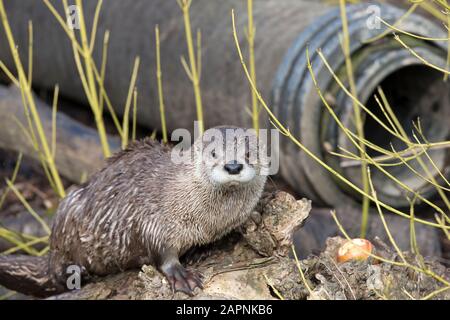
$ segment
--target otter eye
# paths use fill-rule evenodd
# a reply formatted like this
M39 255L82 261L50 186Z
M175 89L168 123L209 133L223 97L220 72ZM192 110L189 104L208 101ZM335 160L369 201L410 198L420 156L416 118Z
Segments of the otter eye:
M211 155L213 158L217 158L215 150L213 150L212 152L211 150Z

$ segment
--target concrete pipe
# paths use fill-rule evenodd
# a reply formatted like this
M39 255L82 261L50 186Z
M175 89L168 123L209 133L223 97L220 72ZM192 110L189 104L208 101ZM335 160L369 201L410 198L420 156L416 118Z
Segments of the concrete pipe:
M343 168L337 158L329 156L323 145L336 149L338 145L348 146L348 142L324 110L306 67L305 50L308 45L316 76L322 91L334 97L336 111L351 126L351 101L337 86L315 51L320 48L335 71L343 75L344 60L339 41L341 26L339 10L321 1L309 0L255 0L254 5L254 18L257 29L255 53L258 86L276 114L307 147L355 183L360 184L356 167ZM105 86L114 107L121 115L125 103L134 56L141 56L141 65L138 80L138 121L149 128L160 129L155 67L154 26L159 23L161 34L161 53L168 126L170 130L181 127L192 129L195 118L194 98L191 84L180 62L180 56L187 56L182 14L175 0L105 0L100 15L94 59L100 64L103 33L107 30L111 31ZM373 14L368 3L347 7L352 56L355 61L355 74L360 99L376 110L372 95L380 84L400 116L400 120L408 129L414 116L421 115L427 136L431 140L448 138L448 88L441 80L442 76L413 57L389 36L367 45L364 41L385 31L386 27L368 28L367 21ZM249 87L238 59L232 36L230 11L235 8L238 29L242 46L246 48L245 30L247 22L246 0L193 0L191 10L192 28L202 30L202 87L206 127L227 123L251 127L251 120L246 110L250 103ZM80 103L87 103L75 66L70 43L60 25L41 1L29 0L5 0L5 7L24 62L27 56L27 22L32 19L34 27L34 64L33 83L36 88L50 89L58 82L61 94ZM358 201L361 197L336 180L286 139L282 139L282 157L281 174L294 188L319 203L337 206ZM446 33L426 18L412 14L397 27L420 35L446 38ZM439 66L445 66L446 42L421 41L411 39L408 43L424 57ZM374 172L374 181L382 199L394 206L405 205L404 195L393 186L388 185L382 174ZM389 143L386 133L367 119L365 128L367 136L385 146ZM386 5L374 4L384 20L394 23L405 11ZM423 186L407 169L396 172L392 168L392 173L408 183L411 187L422 192ZM9 67L14 69L3 31L0 35L0 59ZM84 1L84 9L89 29L95 11L96 1ZM432 153L439 167L444 168L447 162L447 151L439 150ZM61 14L63 9L60 1L52 1ZM433 191L426 189L423 193L432 198ZM263 111L261 121L269 126Z
M337 158L329 155L329 150L339 151L337 146L342 146L351 151L358 153L323 107L306 66L305 50L308 46L316 78L323 93L334 98L334 109L348 127L353 127L353 100L339 88L315 50L321 49L331 66L341 77L345 78L344 59L338 35L341 28L340 11L336 9L314 21L292 45L279 69L274 86L273 105L279 118L288 125L307 147L355 184L361 186L360 167L343 168ZM449 89L441 73L424 65L390 36L369 44L365 41L385 31L384 27L372 29L366 26L371 13L367 4L348 7L348 16L352 58L354 66L359 99L380 116L381 110L372 97L378 86L382 87L407 133L412 133L412 121L421 118L425 136L431 141L439 141L449 137ZM304 185L312 197L333 205L348 203L360 197L347 186L337 181L313 160L296 149L292 144L286 143L283 147L285 154L283 176L289 177L292 184ZM373 170L373 180L380 199L393 206L408 206L405 192L378 170ZM445 42L432 41L426 42L415 39L406 39L413 50L433 64L444 68L446 56ZM445 33L430 21L419 15L411 15L399 25L400 29L423 36L446 38ZM419 190L426 197L432 197L436 191L404 165L387 170L414 190ZM364 130L369 140L390 150L391 140L397 151L405 147L397 141L378 124L367 115ZM389 6L378 6L382 18L391 24L395 23L405 11ZM439 169L444 173L448 160L448 153L445 149L430 152ZM414 160L409 164L424 176L427 176ZM430 165L429 169L439 180L437 171ZM294 166L300 169L293 171Z

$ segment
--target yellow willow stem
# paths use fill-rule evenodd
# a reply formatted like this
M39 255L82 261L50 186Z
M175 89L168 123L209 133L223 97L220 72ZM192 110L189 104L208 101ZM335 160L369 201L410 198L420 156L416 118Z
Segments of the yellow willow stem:
M23 155L22 153L19 153L15 166L13 170L12 176L11 176L10 180L14 185L18 173L20 168ZM0 210L3 206L3 204L10 190L9 186L8 188L7 186L5 190L0 198Z
M135 86L139 69L140 59L139 57L136 57L131 77L128 93L126 102L124 110L123 122L122 127L123 131L122 142L122 149L125 149L127 147L129 138L129 114L131 106L133 95L133 91L135 90Z
M280 132L288 138L306 154L337 178L354 190L364 196L368 196L372 202L374 199L371 195L366 193L360 188L347 179L307 148L296 138L290 132L277 118L264 100L255 85L252 81L246 64L244 60L241 48L240 47L235 22L234 10L232 10L232 24L234 41L241 65L244 71L244 73L252 88L256 93L260 103L267 113L271 122ZM380 206L396 214L405 218L410 218L409 214L407 214L383 202L380 202ZM443 225L414 217L415 221L423 224L443 229L450 229L450 226ZM309 59L308 54L307 57Z
M52 157L55 158L56 152L56 136L57 116L57 108L59 91L59 87L60 86L56 85L54 91L54 93L52 105L52 130L51 147Z
M390 264L401 267L409 268L415 271L431 277L449 287L450 283L447 280L430 270L420 268L407 262L401 262L385 258L379 255L374 254L362 248L361 249L363 252L373 258L382 262ZM345 230L342 225L338 219L334 210L332 210L331 213L332 217L337 225L339 230L347 240L352 241L352 239ZM381 206L383 202L379 202ZM375 200L372 201L376 202Z
M275 287L269 279L266 274L263 274L264 278L265 278L266 282L271 288L276 296L281 300L285 300L283 296L281 294Z
M83 8L81 0L76 0L76 4L79 8L78 12L78 16L80 24L81 47L83 51L84 55L85 65L85 69L90 96L91 107L93 111L98 132L104 156L109 157L111 153L103 120L102 113L100 112L100 108L98 104L99 101L97 91L96 82L92 66L92 57L91 52L90 45L87 38L86 26L84 18Z
M165 112L164 99L162 83L161 59L160 56L160 44L159 27L158 24L155 28L156 53L156 61L157 71L156 73L158 90L159 106L163 139L163 143L168 144L168 137L166 123Z
M20 88L29 105L29 110L33 118L34 124L40 140L44 157L56 187L59 198L65 196L65 191L49 146L46 138L44 129L39 116L37 110L32 92L21 62L8 20L4 6L3 0L0 0L0 13L2 22L10 48L17 71Z
M31 88L32 81L33 67L33 27L31 19L28 23L28 31L29 36L28 51L28 84Z
M196 107L197 115L197 119L199 127L200 134L204 133L203 108L202 103L200 83L200 75L199 71L201 68L201 66L196 64L200 62L200 46L197 47L197 59L194 52L194 47L191 26L189 9L192 2L191 0L178 0L179 5L183 13L183 17L185 29L185 33L187 44L189 60L190 66L188 75L190 78L193 85Z
M450 285L448 285L446 286L434 291L426 296L420 299L423 300L428 300L441 293L446 291L450 289Z
M98 23L100 11L102 6L103 0L98 0L98 2L95 10L93 23L91 33L90 39L90 43L89 47L90 49L90 53L92 53L94 48L97 30Z
M49 236L45 236L43 237L34 239L24 243L25 246L30 247L36 244L41 243L48 243ZM1 253L1 255L6 255L14 253L22 249L23 246L19 245L16 245L16 246L6 250Z
M309 52L307 47L306 52L308 69L312 78L316 90L324 105L327 109L329 113L336 122L341 130L345 133L347 137L359 151L362 151L359 144L355 142L355 137L351 136L351 131L345 127L336 114L334 110L330 106L324 97L322 92L317 82L317 80L314 74L309 56ZM414 194L420 199L440 213L444 214L443 210L438 206L429 200L420 195L419 193L400 180L395 176L372 160L370 156L366 152L365 156L375 167L389 178L400 186L405 190ZM327 64L326 60L321 51L317 52L326 65ZM346 91L346 93L354 99L354 101L358 101L350 92ZM406 141L409 146L410 144L409 140L404 138L403 136L399 135L400 138ZM365 191L364 193L366 196L367 194ZM340 84L343 82L339 82Z
M109 39L109 32L107 29L104 34L101 65L100 68L100 75L99 86L103 86L104 84L105 74L106 70L107 58ZM101 111L102 112L103 112L104 104L104 95L101 93L99 97L99 107ZM119 135L122 135L121 131Z
M8 178L6 182L8 186L14 193L24 206L27 210L41 225L46 233L49 234L51 233L50 229L47 224L35 211L29 204L25 198L20 192L11 182Z
M307 281L302 269L298 258L296 253L294 245L293 246L292 244L291 249L293 253L297 268L300 274L301 278L301 279L310 295L312 295L312 290Z
M445 14L446 12L446 18L447 34L449 38L447 42L447 50L446 65L446 69L449 70L450 68L450 11L446 9ZM445 74L443 79L446 81L448 80L448 74ZM447 0L445 0L446 5L447 4Z
M344 53L348 82L349 82L350 90L353 96L357 97L357 91L354 76L353 67L350 55L350 39L348 29L346 10L346 0L340 0L340 7L342 26L343 37L342 38L342 45ZM366 148L364 143L360 141L360 156L362 160L361 167L361 180L363 189L367 194L369 191L369 184L367 174L367 164L365 161ZM363 196L361 222L360 237L364 239L366 235L369 213L369 208L370 202L368 197ZM354 118L357 134L362 139L364 139L364 134L363 123L360 110L357 104L353 101Z
M425 59L421 56L415 51L410 47L403 41L401 39L396 33L394 36L394 39L398 42L405 48L415 57L419 60L424 64L428 66L445 74L450 74L450 71L435 65Z
M249 58L250 74L252 81L257 84L256 77L255 56L254 43L256 29L253 22L253 0L247 0L248 18L248 24L247 37L249 49ZM259 127L259 115L258 100L256 95L254 91L250 89L251 93L252 111L252 119L253 127L258 135Z
M345 127L327 101L324 97L321 91L313 72L311 62L309 59L308 47L306 53L309 71L317 91L324 105L328 110L330 114L342 130L354 145L357 149L361 151L359 144L354 142L356 137L350 130ZM340 80L335 74L320 50L317 50L318 54L331 74L332 74L336 81L345 93L363 109L366 113L371 114L372 118L374 119L388 131L392 133L394 132L382 122L365 106L355 97L349 92ZM379 165L375 162L366 154L366 156L370 161L370 163L374 165L383 173L405 190L419 196L417 197L433 208L438 212L444 214L443 210L438 206L429 200L425 198L411 188ZM396 137L403 141L409 146L411 146L411 142L400 134L394 133ZM340 178L343 182L342 178Z
M370 173L370 169L368 167L368 175L371 193L375 200L376 207L378 212L384 228L388 237L388 238L398 255L405 264L407 264L407 262L402 252L398 246L389 229L385 219L377 197L377 193L375 189L374 188ZM412 215L411 220L414 221Z
M61 16L55 8L50 2L49 0L43 0L44 3L52 14L57 20L63 29L66 34L67 34L73 45L75 45L77 51L82 55L84 55L84 52L77 41L74 33L72 29L69 28L67 23L65 19ZM64 9L67 13L67 1L63 0L64 8Z
M379 17L378 16L378 20L391 29L386 32L390 33L393 31L406 35L407 35L413 38L428 41L449 41L449 37L441 38L433 37L429 37L423 36L406 31L398 28L394 25L390 24L386 21Z
M436 8L433 4L432 1L427 1L423 0L418 2L422 8L424 10L428 12L429 14L442 21L445 21L446 19L445 15L441 9L440 8ZM450 8L444 8L444 10L448 9Z
M33 247L29 245L19 237L22 236L10 230L3 228L0 227L0 238L4 239L12 244L13 244L18 247L22 250L26 252L27 254L35 256L38 255L38 251L33 248Z
M4 64L1 60L0 63L0 67L5 74L8 78L15 86L20 87L19 81L17 80L11 72Z
M415 3L392 25L391 28L396 28L395 26L399 25L400 23L415 11L419 4L420 3ZM363 41L363 43L370 43L378 40L389 34L390 34L391 30L388 29L374 37L367 40ZM381 21L384 22L380 17L376 17Z
M132 129L132 141L135 141L136 139L137 121L137 89L135 88L133 92L133 110Z
M104 79L102 81L102 76L99 72L94 64L92 65L97 82L99 82L99 88L101 92L101 96L103 97L104 101L106 104L108 111L111 116L115 126L119 134L119 136L123 136L123 131L121 127L121 125L114 108L108 96L104 87ZM100 107L100 110L103 110L103 107ZM104 78L104 74L103 77Z
M379 88L379 93L381 97L385 107L393 121L396 125L402 137L409 143L411 142L407 134L394 112L388 101L386 96L381 88ZM421 156L418 156L416 160L429 178L433 182L434 186L438 184L432 173L430 171ZM449 210L450 208L450 202L447 197L444 191L439 188L435 188L446 205ZM427 156L428 154L425 149L423 149L424 152ZM440 171L435 165L435 168L439 173ZM431 158L428 159L434 164ZM413 148L414 155L416 153ZM445 215L447 220L449 218ZM415 140L418 142L419 144L419 140Z

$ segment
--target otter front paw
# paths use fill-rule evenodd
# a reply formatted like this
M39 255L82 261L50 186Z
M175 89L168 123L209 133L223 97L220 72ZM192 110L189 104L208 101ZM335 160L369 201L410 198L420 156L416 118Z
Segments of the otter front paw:
M189 295L189 296L193 296L193 292L196 287L203 289L202 279L202 275L198 272L194 270L189 270L185 268L179 263L175 263L165 267L162 271L166 277L173 291L180 291L185 293Z

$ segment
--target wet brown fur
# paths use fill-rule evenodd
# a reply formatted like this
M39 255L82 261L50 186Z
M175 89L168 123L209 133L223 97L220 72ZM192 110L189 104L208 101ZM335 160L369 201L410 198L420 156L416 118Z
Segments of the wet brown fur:
M119 152L107 160L105 167L93 175L88 182L71 191L61 202L55 217L51 236L47 270L43 269L51 284L58 289L50 288L40 294L38 290L21 290L38 296L65 290L66 267L70 265L79 265L88 274L100 276L119 272L126 269L137 268L145 264L162 264L166 258L161 255L163 251L171 250L179 257L193 246L207 244L223 236L244 222L256 204L261 194L266 178L258 175L248 183L224 187L211 184L205 172L198 173L192 164L175 164L170 157L171 148L149 139L132 143L126 150ZM2 273L0 269L0 283L2 283ZM12 286L10 280L6 285Z

